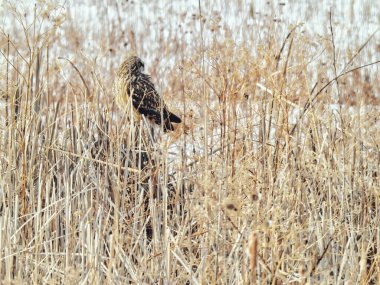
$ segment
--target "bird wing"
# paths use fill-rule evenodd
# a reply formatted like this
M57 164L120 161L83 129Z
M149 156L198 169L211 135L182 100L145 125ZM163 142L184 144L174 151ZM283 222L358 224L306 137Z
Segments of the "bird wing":
M149 76L145 74L139 74L134 77L129 87L129 93L132 97L132 102L134 107L142 114L147 116L152 119L159 124L161 123L161 109L165 118L166 107L163 101L160 96L156 91L154 85L151 81Z

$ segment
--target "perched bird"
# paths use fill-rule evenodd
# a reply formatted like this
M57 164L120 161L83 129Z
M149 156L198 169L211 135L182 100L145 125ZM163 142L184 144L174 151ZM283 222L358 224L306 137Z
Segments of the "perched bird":
M160 95L157 93L149 75L143 73L144 64L140 58L136 56L129 56L121 65L117 73L114 84L114 91L118 106L125 109L128 104L129 99L132 99L132 103L137 112L145 116L150 120L159 125L163 126L165 132L174 130L172 123L181 123L181 119L176 115L170 112Z

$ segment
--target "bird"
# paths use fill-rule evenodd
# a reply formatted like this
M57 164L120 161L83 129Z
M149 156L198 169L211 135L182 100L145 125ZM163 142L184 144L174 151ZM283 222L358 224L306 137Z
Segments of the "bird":
M122 109L126 108L130 99L134 108L139 114L143 115L156 124L162 126L164 132L174 131L174 127L172 123L181 123L181 118L170 111L160 95L157 92L150 76L144 73L144 63L137 55L131 55L126 57L116 73L113 89L113 93L115 93L117 105Z

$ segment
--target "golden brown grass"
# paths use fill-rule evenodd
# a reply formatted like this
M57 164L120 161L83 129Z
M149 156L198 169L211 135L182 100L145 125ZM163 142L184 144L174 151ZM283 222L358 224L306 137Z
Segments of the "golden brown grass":
M268 20L266 26L243 26L239 29L259 31L244 34L244 39L237 40L233 34L234 28L222 23L223 15L216 11L212 17L202 16L210 7L201 2L193 14L181 14L182 26L167 25L168 35L154 38L157 42L149 48L140 38L141 34L122 22L122 15L130 15L133 3L117 5L118 20L110 19L107 13L100 13L99 22L109 24L94 36L92 26L77 27L67 7L42 2L34 6L24 7L7 3L3 12L12 25L1 29L0 198L0 279L3 283L68 284L321 284L375 284L379 282L380 160L379 96L378 71L373 65L366 68L356 68L372 62L371 51L376 50L376 41L353 43L349 50L336 49L333 23L323 38L302 32L302 26L294 26L284 32L281 24ZM184 121L174 133L163 135L156 130L154 139L145 120L134 122L132 116L117 109L111 91L112 79L124 51L135 48L144 57L158 89L174 111L182 115ZM254 18L253 6L244 7L242 2L236 2L244 16ZM87 49L86 42L101 38L100 45ZM147 30L158 27L146 20Z

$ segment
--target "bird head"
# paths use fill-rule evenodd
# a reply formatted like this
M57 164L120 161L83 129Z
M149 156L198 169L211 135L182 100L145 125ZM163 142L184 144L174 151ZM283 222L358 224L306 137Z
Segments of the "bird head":
M134 55L132 56L128 56L125 60L121 66L120 71L120 72L124 73L128 73L130 74L138 72L140 73L143 72L144 68L144 64L140 58Z

